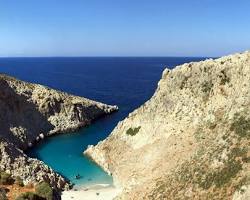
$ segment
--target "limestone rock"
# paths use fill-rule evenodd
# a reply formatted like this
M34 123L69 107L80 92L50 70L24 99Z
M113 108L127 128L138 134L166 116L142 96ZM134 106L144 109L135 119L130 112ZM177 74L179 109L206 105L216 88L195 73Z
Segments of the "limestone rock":
M41 161L27 157L23 151L32 146L49 135L63 133L76 130L89 124L94 120L104 115L110 114L118 109L117 106L112 106L97 102L84 98L67 94L41 85L28 83L0 73L0 160L0 170L9 171L14 175L23 178L25 183L46 180L57 190L69 188L69 182L55 172Z
M249 161L250 154L250 52L246 52L216 59L210 59L200 62L193 62L179 66L172 70L166 69L163 73L162 78L159 82L157 90L150 100L130 114L126 119L119 123L108 138L94 146L90 146L85 153L114 177L115 184L123 189L123 193L116 199L150 200L171 199L249 199L250 167Z

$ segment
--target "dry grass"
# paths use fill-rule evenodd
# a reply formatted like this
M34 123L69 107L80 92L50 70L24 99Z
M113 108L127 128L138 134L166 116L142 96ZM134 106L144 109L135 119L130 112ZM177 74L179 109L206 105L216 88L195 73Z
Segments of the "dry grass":
M8 200L15 200L16 197L23 193L28 192L35 192L35 189L33 185L29 185L22 187L17 184L13 184L11 185L0 185L0 189L1 188L7 189L7 196Z

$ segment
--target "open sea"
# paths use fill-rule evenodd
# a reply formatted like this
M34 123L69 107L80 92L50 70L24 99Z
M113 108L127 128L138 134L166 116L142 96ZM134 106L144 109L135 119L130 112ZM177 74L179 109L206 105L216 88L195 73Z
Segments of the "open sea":
M77 132L73 133L65 134L48 138L37 146L26 152L29 156L40 159L48 165L78 186L83 186L95 184L112 184L112 178L96 165L85 157L82 152L91 144L96 144L107 137L118 122L125 118L127 115L146 101L152 96L157 86L157 84L165 67L173 68L177 65L193 61L199 61L205 58L171 57L65 57L59 57L57 58L0 58L0 73L4 73L26 81L42 84L63 91L88 98L108 104L114 104L119 106L119 111L109 116L102 118L86 128L83 128ZM75 174L81 174L81 179L75 180Z

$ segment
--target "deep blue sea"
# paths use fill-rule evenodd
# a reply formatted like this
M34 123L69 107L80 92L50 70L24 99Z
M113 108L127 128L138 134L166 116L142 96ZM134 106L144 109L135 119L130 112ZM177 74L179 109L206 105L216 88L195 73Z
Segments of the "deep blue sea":
M149 99L153 94L157 86L157 83L161 76L162 72L167 65L170 69L178 65L186 62L203 60L205 58L151 57L89 57L90 58L82 57L68 58L0 58L0 73L5 73L23 80L41 84L73 94L110 104L115 104L119 106L119 112L103 118L97 121L88 127L82 129L78 132L56 136L47 139L34 148L27 152L30 156L38 158L42 160L47 164L77 185L106 184L112 183L112 178L101 169L89 160L83 156L82 152L91 144L96 144L101 140L105 139L120 120L124 119L129 113ZM76 174L81 174L81 179L77 180L74 178Z

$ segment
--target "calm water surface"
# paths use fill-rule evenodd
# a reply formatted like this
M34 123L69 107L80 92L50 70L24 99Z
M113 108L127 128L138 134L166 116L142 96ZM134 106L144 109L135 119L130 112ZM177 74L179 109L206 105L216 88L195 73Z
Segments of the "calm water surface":
M48 138L27 153L31 156L42 160L47 164L77 185L104 184L108 184L112 183L112 178L101 169L81 154L90 144L96 144L101 140L105 139L120 120L124 119L129 113L149 99L153 94L157 86L157 83L165 66L172 68L175 66L186 62L202 60L204 58L184 58L158 57L137 58L133 57L127 58L118 58L104 57L96 58L92 57L90 58L0 58L0 73L5 73L16 77L23 80L46 85L50 87L95 100L110 104L115 104L119 106L119 112L101 119L90 126L75 133L71 133ZM76 174L80 174L82 178L78 180L74 178Z

